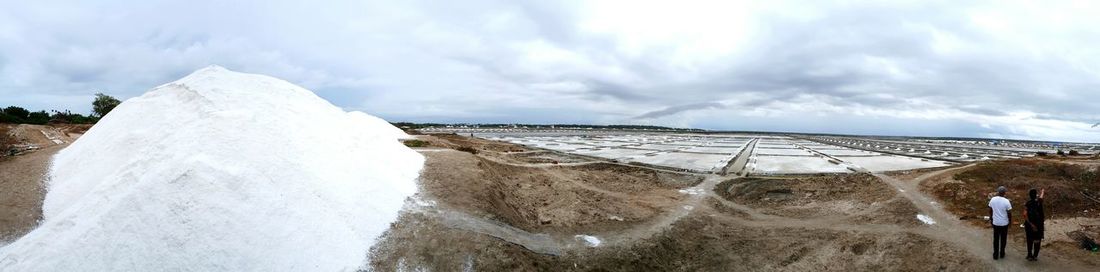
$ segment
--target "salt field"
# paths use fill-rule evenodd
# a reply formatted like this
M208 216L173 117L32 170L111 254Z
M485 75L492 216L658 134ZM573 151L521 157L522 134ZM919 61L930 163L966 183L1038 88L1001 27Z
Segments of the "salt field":
M477 136L482 138L519 144L532 147L609 160L622 163L631 163L703 173L744 173L750 175L778 175L832 173L845 173L861 171L879 172L949 166L949 159L942 160L885 153L784 136L742 134L722 135L657 133L617 134L605 132L594 134L577 133L569 134L541 134L528 133L484 133ZM961 153L931 154L948 159L968 155Z

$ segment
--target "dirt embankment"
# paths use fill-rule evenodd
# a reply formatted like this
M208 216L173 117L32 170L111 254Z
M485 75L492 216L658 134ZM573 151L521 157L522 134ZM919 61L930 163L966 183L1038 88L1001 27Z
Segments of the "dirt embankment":
M90 128L92 125L76 124L62 124L40 125L18 124L0 124L0 161L4 157L8 157L30 152L52 146L68 144L74 141Z
M574 163L587 162L592 160L582 157L569 155L551 151L539 151L531 151L505 154L503 157L508 160L525 163L548 163L552 164L561 163Z
M7 124L0 124L0 161L4 160L12 153L11 151L17 143L16 139L9 134L12 126Z
M656 236L630 245L581 249L558 256L536 254L516 245L493 238L443 226L423 216L408 213L395 226L418 226L391 230L375 249L372 253L371 266L379 271L399 271L426 268L433 271L450 271L472 269L467 271L802 271L813 270L840 271L981 271L983 265L964 252L939 241L908 233L884 234L779 227L769 228L746 228L728 220L697 214L684 218Z
M1022 208L1028 198L1027 193L1030 188L1046 189L1046 196L1044 200L1047 215L1055 218L1096 217L1100 212L1100 172L1096 167L1034 159L1021 159L1017 160L984 162L951 176L940 177L927 181L923 186L937 197L946 201L949 209L956 214L968 218L978 218L988 215L988 200L998 186L1006 186L1009 190L1006 197Z
M613 229L648 219L668 209L684 197L677 189L696 183L698 178L692 176L658 172L654 170L607 164L595 164L576 166L530 167L503 164L464 152L426 152L427 162L420 179L423 194L445 207L503 222L522 229L535 232L566 232L578 228L589 230L606 228Z
M435 134L430 136L446 142L444 143L440 143L441 146L453 148L456 147L469 147L483 151L498 152L519 152L530 151L530 150L522 146L504 142L492 141L476 138L467 137L453 134ZM436 143L441 141L432 141Z
M988 202L996 188L1003 185L1009 189L1007 196L1015 208L1011 211L1015 227L1023 222L1021 213L1028 198L1027 191L1032 188L1047 189L1043 207L1047 216L1043 255L1078 260L1090 265L1100 265L1100 260L1093 253L1080 249L1079 234L1100 241L1100 173L1097 166L1100 160L1084 160L1062 161L1034 158L1016 160L981 162L969 168L944 175L930 177L921 184L922 190L930 192L944 204L945 208L976 227L987 228L989 223L983 218L989 214ZM1023 245L1025 237L1021 228L1011 228L1009 232L1012 245Z
M917 210L910 202L898 197L895 191L872 175L866 174L848 174L793 178L744 178L725 181L716 186L715 192L728 200L751 207L765 214L802 218L838 218L855 216L860 222L891 223L906 225L918 224L913 218L917 214Z

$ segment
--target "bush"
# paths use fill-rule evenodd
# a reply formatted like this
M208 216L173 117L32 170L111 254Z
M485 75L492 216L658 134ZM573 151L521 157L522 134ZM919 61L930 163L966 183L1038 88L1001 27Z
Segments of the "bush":
M428 142L419 140L406 140L408 141L403 141L403 144L408 147L423 147L431 145Z
M456 149L456 150L466 152L473 154L478 154L478 150L468 146L461 146L457 148Z
M28 119L30 113L31 112L23 108L15 106L10 106L8 107L3 109L3 113L11 117L18 119L24 120Z
M0 123L22 123L23 120L21 120L13 116L7 114L1 111L0 112Z
M1035 154L1040 157L1044 157L1048 155L1048 153L1043 151L1040 151Z
M54 111L54 113L50 118L50 122L57 123L80 124L95 124L99 119L92 116L83 116L85 115L71 113L71 112L67 110L63 112L61 111Z
M1064 151L1062 150L1057 150L1056 154L1060 156L1064 156L1066 155Z
M31 112L25 120L25 123L32 124L42 125L47 124L50 120L50 115L45 111L41 111L37 112Z
M1077 156L1081 154L1076 150L1070 150L1068 154L1071 156Z

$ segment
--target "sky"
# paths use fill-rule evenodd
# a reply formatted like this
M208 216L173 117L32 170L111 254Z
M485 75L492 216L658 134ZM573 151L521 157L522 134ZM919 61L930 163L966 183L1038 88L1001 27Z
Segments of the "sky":
M65 109L89 113L93 93L100 92L126 99L210 65L278 77L303 86L344 109L362 111L393 121L432 122L637 124L710 129L888 135L980 137L1065 141L1100 142L1100 91L1100 15L1100 2L1094 1L588 1L206 1L102 1L0 0L0 106L16 105L32 109Z

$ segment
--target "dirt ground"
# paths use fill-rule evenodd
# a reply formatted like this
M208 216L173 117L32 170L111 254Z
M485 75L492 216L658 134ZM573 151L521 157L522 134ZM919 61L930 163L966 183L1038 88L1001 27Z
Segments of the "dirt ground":
M989 225L983 216L988 216L988 200L997 186L1005 185L1009 190L1006 196L1013 204L1014 225L1021 223L1023 206L1027 199L1027 191L1031 188L1045 188L1044 211L1047 216L1043 255L1048 254L1062 256L1092 265L1100 265L1100 255L1082 250L1078 241L1072 237L1071 233L1083 234L1093 239L1100 240L1100 177L1097 166L1100 160L1054 160L1042 158L1029 158L1016 160L985 162L930 178L921 184L923 190L930 192L943 202L948 210L974 226L985 228ZM1013 244L1024 245L1023 229L1012 228L1009 233Z
M505 223L529 231L566 231L578 228L614 229L629 225L652 217L671 208L684 197L677 189L697 183L699 179L690 175L666 173L653 170L603 163L563 166L526 167L511 165L464 152L424 152L428 160L420 178L422 190L426 196L449 208Z
M506 142L492 141L452 134L435 134L427 137L419 137L419 139L426 139L430 142L439 146L451 147L460 146L471 147L482 151L499 152L518 152L531 151L528 148Z
M659 234L631 245L583 248L557 256L534 253L514 244L490 237L440 225L430 218L416 214L405 214L372 251L372 268L381 271L410 271L425 268L431 271L724 271L927 271L981 271L980 263L941 242L910 233L878 233L775 227L746 227L733 220L696 213L678 221Z
M90 127L90 125L70 125L66 124L52 125L0 124L0 242L13 240L31 230L41 218L41 208L45 192L44 183L52 156L76 139ZM9 156L8 148L19 146L19 155Z
M590 161L592 160L586 158L548 151L535 150L533 151L510 153L506 155L506 158L510 160L527 163L576 163Z
M884 207L896 197L894 191L871 175L865 174L853 174L851 175L841 175L795 178L748 178L732 179L719 184L715 189L719 195L731 201L746 205L766 214L806 218L847 216L858 215ZM906 220L916 213L914 207L911 213L904 214Z
M961 245L949 231L955 225L927 225L917 220L918 207L897 188L872 175L860 174L781 178L737 178L708 175L701 182L688 175L617 164L581 160L568 163L525 159L514 154L537 154L543 151L462 137L460 144L446 143L437 146L484 146L510 152L463 152L435 149L422 152L428 159L420 180L422 188L419 198L411 206L371 250L371 269L382 271L416 270L551 271L768 271L842 270L967 271L997 269L989 259L975 253L986 245ZM590 235L602 241L597 246L580 235ZM1026 267L1014 262L1006 267Z
M40 125L14 124L0 123L0 160L12 155L27 152L58 145L64 145L70 143L78 138L91 127L91 125L77 124L62 124Z
M1100 172L1097 167L1043 160L1029 159L999 161L980 163L966 170L955 174L949 180L941 179L937 183L929 184L930 188L938 197L951 200L952 208L957 208L956 213L966 216L978 216L989 215L986 206L990 194L1000 185L1006 186L1009 190L1006 197L1019 203L1020 208L1027 199L1027 191L1032 188L1041 188L1047 190L1043 205L1048 208L1047 215L1054 218L1095 217L1100 211Z
M64 144L5 159L0 162L0 192L0 241L9 241L28 232L35 227L42 216L41 206L45 195L44 185L50 160L54 154L64 148Z

